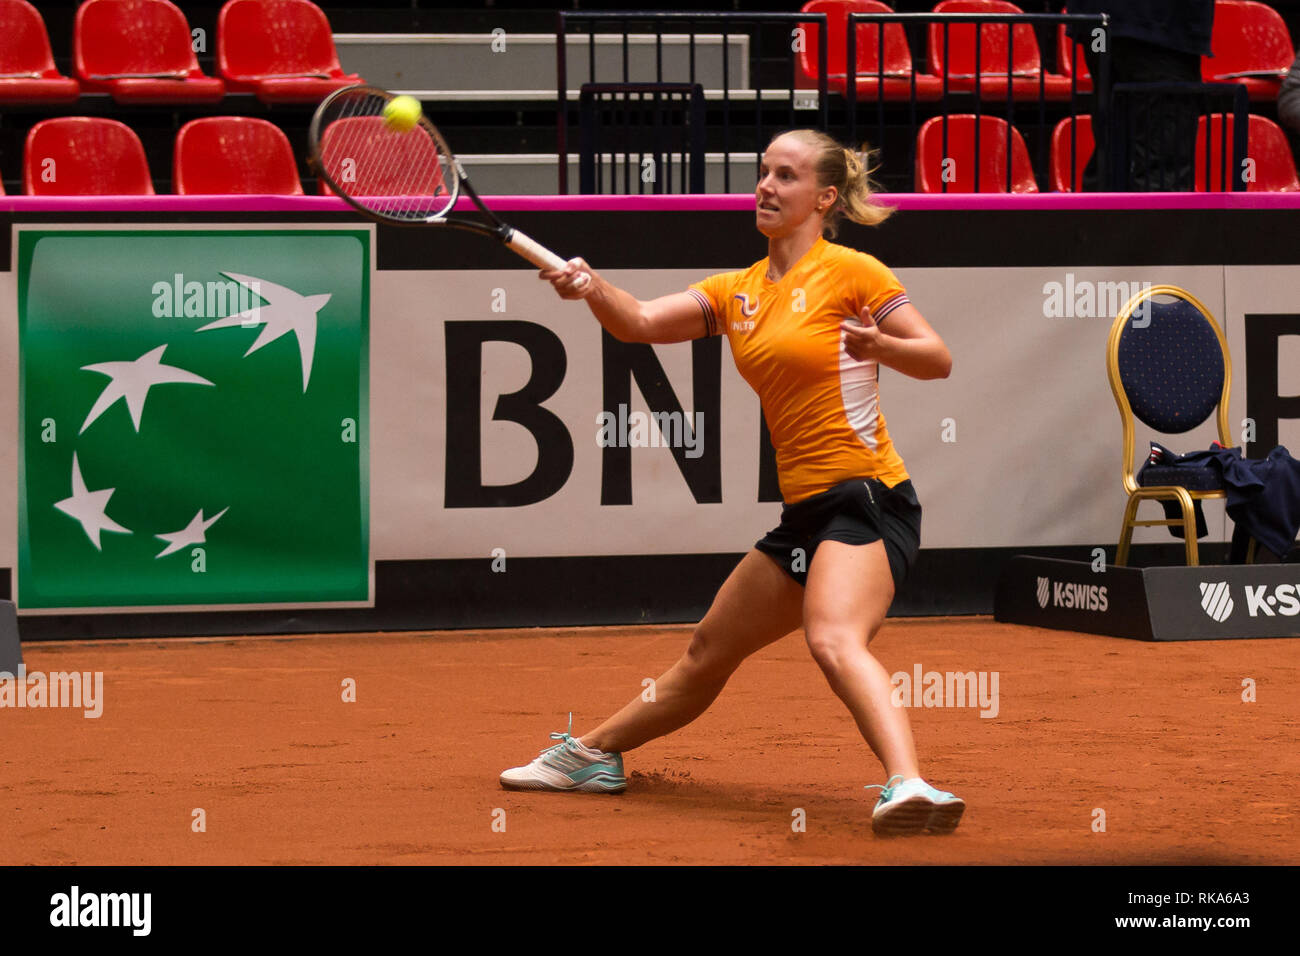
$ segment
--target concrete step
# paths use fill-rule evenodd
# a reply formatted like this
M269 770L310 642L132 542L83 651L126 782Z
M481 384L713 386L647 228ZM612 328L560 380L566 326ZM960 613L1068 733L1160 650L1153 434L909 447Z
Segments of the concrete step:
M468 154L459 156L476 191L483 195L555 195L558 185L558 157L552 153L529 153L525 154ZM731 152L731 193L749 193L753 191L757 158L754 152ZM724 193L724 153L705 153L706 192ZM570 154L568 163L570 192L577 193L579 178L578 155ZM677 192L677 166L674 162L672 191ZM621 153L614 156L619 162L619 182L621 191ZM641 158L633 154L634 163ZM648 184L645 192L653 192ZM607 164L606 177L610 176Z
M447 33L443 34L337 34L333 35L343 69L360 74L369 84L395 91L437 91L470 93L485 91L529 91L554 97L557 86L557 39L554 33L508 34ZM723 86L723 35L702 33L695 36L695 82L720 90ZM662 76L665 81L688 82L690 77L690 43L688 34L663 34L658 52L662 59ZM656 36L652 34L628 34L627 43L629 81L646 82L656 81ZM595 73L600 82L622 78L623 34L594 34ZM590 80L589 34L566 37L566 86L574 90ZM732 34L726 39L728 87L739 89L749 88L749 36Z

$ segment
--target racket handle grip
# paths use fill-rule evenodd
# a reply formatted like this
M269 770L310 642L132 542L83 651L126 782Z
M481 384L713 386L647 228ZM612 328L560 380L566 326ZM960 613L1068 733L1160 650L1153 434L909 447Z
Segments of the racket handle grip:
M518 229L513 229L512 233L505 243L519 255L542 269L559 270L563 269L567 264L565 260ZM583 274L579 282L581 286L585 286L590 280L590 276Z
M518 229L514 229L507 242L508 246L519 255L540 268L556 270L563 269L566 263L563 259Z

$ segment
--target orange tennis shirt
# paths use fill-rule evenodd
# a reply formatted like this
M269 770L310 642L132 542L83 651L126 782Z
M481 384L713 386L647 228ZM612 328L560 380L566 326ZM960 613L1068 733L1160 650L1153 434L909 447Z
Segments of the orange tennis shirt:
M784 501L790 505L853 478L876 478L891 487L909 477L891 439L878 400L878 362L854 360L844 349L840 323L869 305L873 319L883 330L891 313L909 300L897 277L876 258L820 238L779 282L768 281L766 258L746 270L717 274L688 287L701 306L710 335L726 333L738 370L759 397L776 452L779 481Z

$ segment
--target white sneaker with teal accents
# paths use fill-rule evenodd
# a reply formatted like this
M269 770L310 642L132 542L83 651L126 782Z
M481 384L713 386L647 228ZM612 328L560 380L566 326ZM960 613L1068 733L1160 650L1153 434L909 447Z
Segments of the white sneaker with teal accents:
M943 834L950 833L958 826L966 804L951 793L936 790L919 777L907 779L895 774L884 786L869 784L868 789L879 788L882 792L872 814L872 828L874 833L886 836L928 833Z
M568 732L562 733L550 733L550 737L561 742L545 750L529 764L504 771L499 777L501 786L508 790L619 793L626 789L626 782L621 754L592 750L571 736L572 718L570 713Z

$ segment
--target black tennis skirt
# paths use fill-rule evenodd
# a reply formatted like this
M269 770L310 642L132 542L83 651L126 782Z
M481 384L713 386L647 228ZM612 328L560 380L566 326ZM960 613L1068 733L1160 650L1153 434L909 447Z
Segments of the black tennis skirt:
M804 586L816 548L822 541L831 540L853 545L867 545L883 538L896 590L900 590L919 553L922 510L910 480L905 480L890 488L878 479L859 479L845 481L823 492L783 508L780 524L756 543L757 549L769 555L797 582Z

